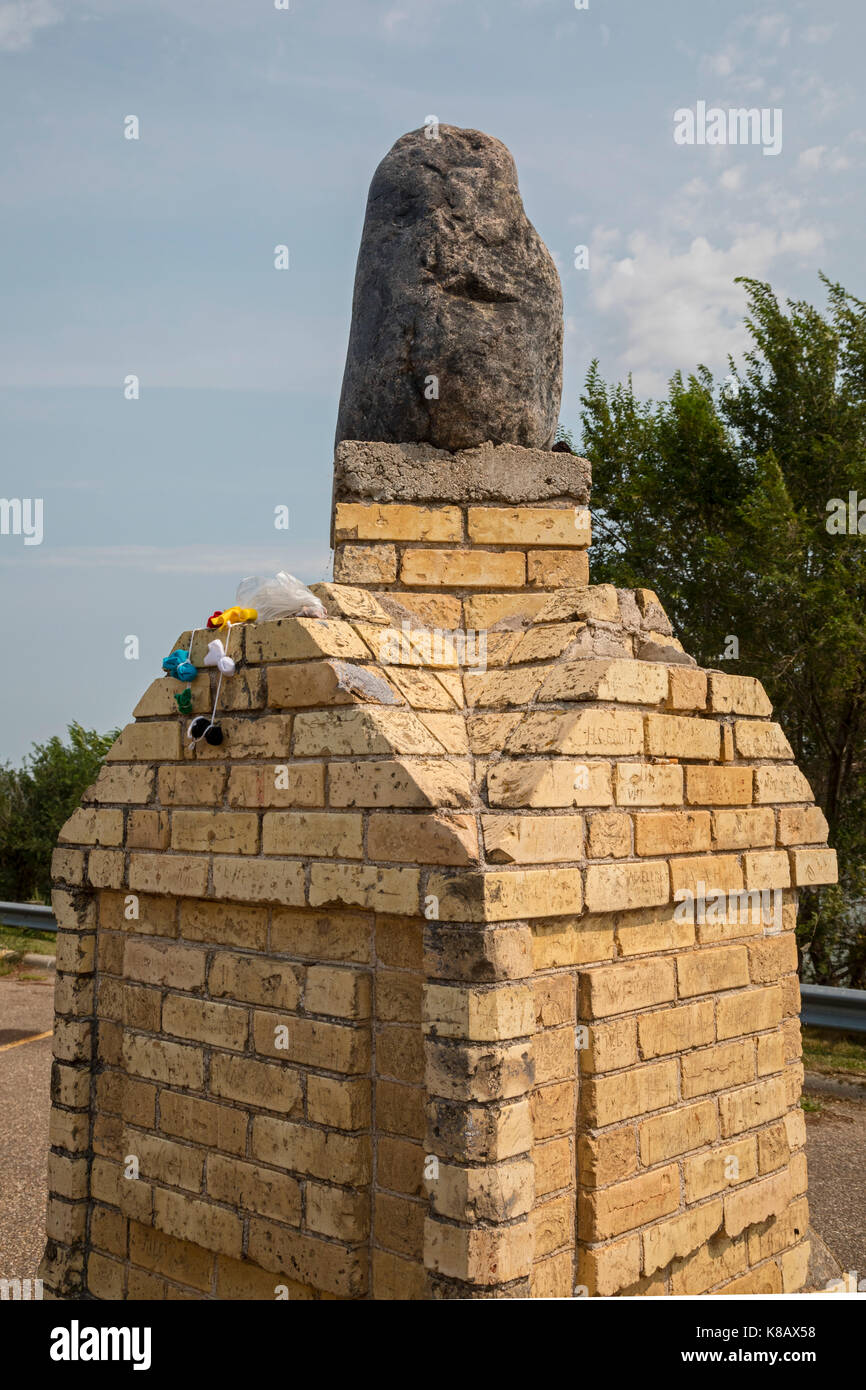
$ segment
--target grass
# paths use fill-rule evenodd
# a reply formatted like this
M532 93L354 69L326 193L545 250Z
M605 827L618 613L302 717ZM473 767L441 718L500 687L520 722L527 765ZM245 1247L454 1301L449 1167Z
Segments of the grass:
M866 1035L842 1033L830 1030L805 1027L803 1031L803 1060L807 1070L819 1072L845 1072L866 1077Z
M56 933L38 932L23 928L5 926L0 923L0 951L8 950L15 952L15 956L0 960L0 975L7 975L18 966L18 957L28 953L44 955L54 955L56 950Z

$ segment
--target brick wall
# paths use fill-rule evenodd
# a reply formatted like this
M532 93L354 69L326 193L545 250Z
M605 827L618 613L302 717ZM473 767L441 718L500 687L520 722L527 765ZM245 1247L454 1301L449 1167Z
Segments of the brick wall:
M586 585L589 467L572 456L490 446L455 456L422 447L343 444L338 451L334 517L336 583L316 586L330 616L257 624L232 637L239 673L223 684L225 744L186 749L169 678L154 680L63 833L54 864L59 929L46 1286L55 1298L448 1298L793 1291L802 1285L808 1253L795 928L797 887L835 879L825 824L757 681L697 668L678 643L654 593ZM705 889L780 894L777 920L747 920L734 897L689 921L680 897ZM192 685L195 713L210 709L215 673L203 671ZM202 661L206 636L197 634L191 659Z

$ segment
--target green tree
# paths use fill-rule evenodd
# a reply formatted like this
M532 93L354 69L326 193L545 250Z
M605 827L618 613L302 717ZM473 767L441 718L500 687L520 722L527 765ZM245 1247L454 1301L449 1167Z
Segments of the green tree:
M799 300L781 305L768 284L745 279L751 349L722 386L701 366L690 377L673 376L666 401L639 402L630 383L608 387L592 364L583 395L583 449L594 465L594 578L629 586L643 583L657 590L685 647L703 664L759 677L825 812L840 862L840 887L802 893L798 933L807 971L823 982L866 987L866 933L861 919L866 890L866 660L866 555L863 537L832 530L833 499L866 498L866 305L822 276L829 300L825 314ZM738 641L738 659L726 658L729 636Z
M0 766L0 899L8 901L48 901L51 887L50 860L60 829L79 803L85 790L94 779L118 731L103 735L74 723L68 727L66 744L56 735L43 744L35 744L20 768L15 769L7 764Z

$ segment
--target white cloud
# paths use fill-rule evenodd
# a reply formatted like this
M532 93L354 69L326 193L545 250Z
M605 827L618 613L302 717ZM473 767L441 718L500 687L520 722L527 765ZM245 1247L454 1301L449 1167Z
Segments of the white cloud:
M799 167L811 171L815 171L819 169L827 149L825 145L819 145L807 149L801 152L799 156L798 163Z
M728 353L740 354L747 344L747 331L742 321L745 302L744 288L733 282L738 275L774 280L782 257L813 261L823 242L817 228L755 225L736 230L727 244L714 245L706 235L693 236L687 245L673 246L669 236L635 232L625 238L625 255L617 256L608 251L595 259L593 278L593 307L613 324L620 350L617 368L620 376L631 370L639 393L659 393L675 368L690 369L700 361L717 370L725 364Z
M11 0L7 3L0 3L0 52L19 52L30 48L35 34L40 30L62 22L63 16L58 7L49 0Z
M741 188L743 172L742 167L733 166L723 171L720 176L719 181L719 185L727 191L737 191Z
M828 42L836 30L838 26L835 24L812 25L807 27L803 32L801 36L804 42L811 44L822 44Z

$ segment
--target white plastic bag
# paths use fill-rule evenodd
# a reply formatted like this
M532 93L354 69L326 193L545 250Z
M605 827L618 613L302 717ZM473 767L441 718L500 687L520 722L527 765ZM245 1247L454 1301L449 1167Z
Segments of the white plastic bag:
M250 576L240 580L234 601L238 606L257 609L258 621L268 621L290 616L325 617L327 612L319 599L295 577L285 572L280 572L274 576Z

